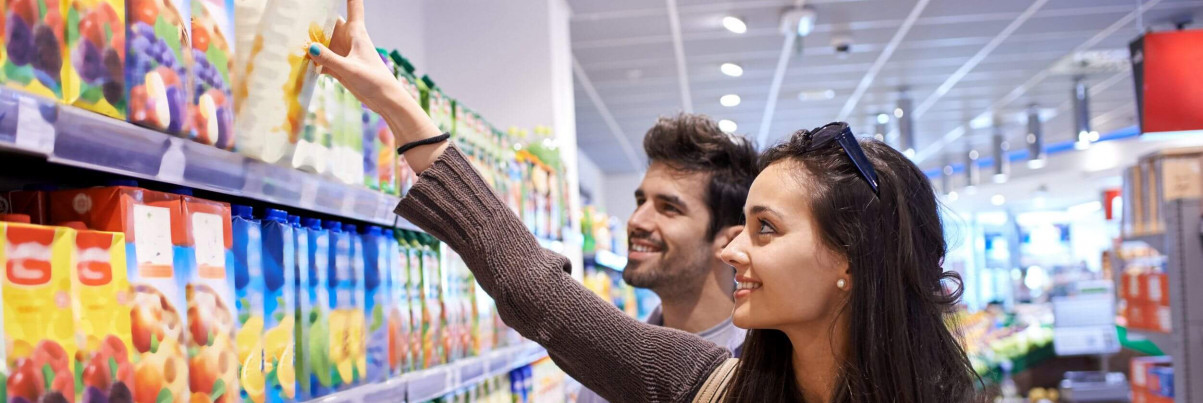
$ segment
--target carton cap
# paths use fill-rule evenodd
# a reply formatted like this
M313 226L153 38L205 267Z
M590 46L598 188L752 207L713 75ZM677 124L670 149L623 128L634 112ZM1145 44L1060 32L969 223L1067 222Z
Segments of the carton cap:
M383 235L391 239L395 237L395 233L393 229L389 228L385 228L384 230L383 228Z
M301 218L297 215L288 215L288 223L294 226L300 226Z
M268 208L265 212L265 219L278 222L285 223L287 222L287 213L282 210Z
M379 236L382 234L382 230L380 227L376 226L370 226L366 228L368 234L370 235Z
M357 226L353 224L344 224L342 227L343 232L354 233L358 232Z
M326 221L323 225L326 229L337 232L341 232L342 228L342 224L337 221Z
M0 221L16 223L31 224L31 216L24 214L0 214Z
M320 230L322 227L322 221L317 218L304 218L304 226L311 229L316 230Z
M245 219L253 219L253 209L251 206L234 204L231 205L232 211L233 216Z

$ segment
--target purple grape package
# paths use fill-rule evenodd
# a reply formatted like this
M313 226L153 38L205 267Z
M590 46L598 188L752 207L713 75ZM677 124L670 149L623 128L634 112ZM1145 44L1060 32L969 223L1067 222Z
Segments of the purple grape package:
M189 71L192 54L190 40L191 20L191 0L127 0L126 5L127 16L127 55L125 72L129 101L128 120L133 123L177 135L189 135L189 116L190 105L188 92Z
M0 70L3 80L8 86L53 99L60 99L62 95L62 46L64 35L64 22L59 3L54 0L8 0L4 8L5 14L0 28L4 33L4 54L0 56L2 63Z
M231 90L234 53L234 0L193 0L192 7L192 84L190 137L195 141L232 151L235 144L233 133L233 98Z
M127 102L124 72L126 49L125 20L125 0L106 0L102 1L72 0L63 3L68 24L65 29L65 49L63 53L67 60L62 69L64 102L116 118L125 119L127 110Z

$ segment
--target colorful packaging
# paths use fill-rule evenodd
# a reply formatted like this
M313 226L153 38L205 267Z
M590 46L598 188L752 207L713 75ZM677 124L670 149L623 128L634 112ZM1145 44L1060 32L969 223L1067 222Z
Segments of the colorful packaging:
M235 53L234 40L234 9L232 0L192 0L192 20L191 55L193 62L191 76L192 83L190 123L190 137L195 141L232 151L235 147L233 128L234 104L232 89L233 80L232 73Z
M422 284L422 269L420 248L414 242L410 232L402 232L398 237L401 249L402 257L405 261L407 302L409 314L408 348L409 352L407 370L418 370L426 368L424 336L428 331L429 324L426 320L426 314Z
M358 386L364 383L366 375L366 322L365 318L366 296L364 244L355 225L349 224L344 224L343 231L350 241L351 249L350 257L351 267L352 294L351 295L352 315L348 320L347 339L348 351L355 368L354 385Z
M190 247L186 251L191 256L187 270L189 279L186 288L187 301L189 368L190 403L234 401L239 397L236 331L235 275L229 270L235 266L233 243L231 209L230 204L205 200L185 195L181 197L185 224Z
M389 249L381 227L371 226L361 235L364 260L364 319L367 327L365 357L366 368L364 379L365 384L382 382L388 378L390 361L389 357L390 335L386 314L391 310L390 304L391 298L388 288L389 258Z
M190 131L188 83L191 65L190 38L192 9L190 0L127 0L126 5L130 18L127 22L127 55L125 67L125 81L129 90L129 103L128 120L133 123L172 134L189 135Z
M307 379L307 384L304 380L299 391L300 400L308 400L326 395L332 391L335 385L333 381L334 368L330 342L332 338L329 323L331 309L328 286L331 248L328 231L323 229L320 220L310 218L305 220L305 227L309 237L307 254L309 262L305 296L312 310L310 314L306 315L308 332L302 336L308 339L302 344L306 350L305 359L308 363L299 375L303 379Z
M65 59L61 69L63 89L62 100L66 103L124 120L127 113L127 102L125 68L126 50L126 5L124 0L65 0L60 3L68 25L64 30L65 38L60 53Z
M0 224L0 261L6 269L0 289L3 295L3 326L6 349L5 355L9 376L6 382L6 391L10 402L74 401L76 397L77 375L77 364L74 359L78 347L75 333L70 295L75 241L75 230L63 227L51 227L12 222Z
M185 312L181 312L186 306L185 288L187 281L188 256L186 247L187 233L185 228L181 201L179 196L127 186L108 187L51 192L51 217L59 221L79 221L96 230L124 233L126 242L127 270L133 291L133 305L131 315L131 334L134 347L135 386L133 395L136 402L185 401L189 398L188 362L184 347L187 327Z
M62 87L64 20L60 6L53 0L8 0L4 29L4 43L6 52L3 63L3 75L8 86L53 99L59 99L63 96Z
M373 190L380 190L379 172L377 164L379 160L378 150L381 148L381 142L377 137L377 129L381 118L365 106L361 106L363 113L361 129L362 153L362 168L364 172L364 185Z
M335 170L336 177L346 184L361 184L365 182L364 159L364 109L362 103L341 84L336 85L338 105L335 110L337 126L335 130L335 156L338 165L341 169Z
M419 235L411 234L411 247L415 249L420 262L421 272L422 338L422 355L424 359L423 368L430 368L447 362L446 351L444 340L446 340L445 317L443 312L440 273L437 257L431 249L421 241Z
M272 0L269 7L252 7L263 10L249 46L235 48L249 51L240 88L235 92L237 141L239 150L249 156L271 163L290 156L297 141L310 99L317 72L306 54L309 44L315 42L328 45L335 21L337 0ZM247 32L239 32L239 45L247 36ZM241 28L244 23L235 21Z
M421 104L425 109L433 122L438 126L439 130L446 133L450 133L454 131L453 101L442 92L428 76L423 76L419 82L419 86L422 90Z
M303 370L309 366L306 358L307 340L309 334L308 317L312 311L312 307L307 296L307 291L309 260L309 237L308 230L302 226L300 217L295 215L288 215L288 223L292 227L294 243L294 256L292 292L295 299L293 306L293 322L294 326L293 341L293 363L294 379L293 386L297 400L305 400L300 395L302 389L302 384L308 385L307 373Z
M388 281L388 286L391 302L388 314L389 340L389 360L390 374L395 376L412 371L412 364L409 360L409 343L410 321L408 284L408 257L403 254L395 232L391 229L384 229L383 234L387 249Z
M264 369L267 387L266 392L267 402L272 403L295 401L294 342L293 318L295 313L296 297L293 291L295 280L293 272L295 268L295 239L292 225L287 222L287 215L284 211L268 208L262 222L263 272L265 281L264 310Z
M131 401L135 373L130 353L133 348L130 330L130 305L132 298L126 269L125 238L121 233L78 230L76 234L74 254L75 264L71 279L71 292L72 310L74 314L76 339L82 341L75 365L82 376L82 389L76 392L86 401Z
M322 76L317 79L312 99L309 105L304 128L298 141L292 159L292 166L297 169L324 175L331 169L331 151L333 135L329 110L331 105L330 99L334 84L334 79L329 76Z
M13 191L7 192L7 194L0 198L0 213L28 215L32 224L45 225L49 224L49 197L48 192L40 190L30 190Z
M380 188L385 194L397 195L397 180L396 149L395 138L387 122L379 115L375 115L373 129L377 142L375 147L377 154L377 166ZM379 55L391 72L395 70L392 60L383 49L378 49Z
M233 245L236 303L239 325L235 342L236 346L239 372L240 401L261 403L265 401L266 380L263 371L263 340L264 322L263 309L265 288L263 272L262 251L262 237L260 221L253 217L252 207L243 205L232 205L233 216L231 222Z
M338 222L326 222L325 226L329 233L330 241L329 265L328 270L330 330L329 353L331 360L333 389L342 390L355 386L360 378L356 363L355 349L359 343L351 343L351 329L356 319L355 305L353 301L355 292L355 280L353 276L352 257L353 251L352 234L344 233L342 224Z

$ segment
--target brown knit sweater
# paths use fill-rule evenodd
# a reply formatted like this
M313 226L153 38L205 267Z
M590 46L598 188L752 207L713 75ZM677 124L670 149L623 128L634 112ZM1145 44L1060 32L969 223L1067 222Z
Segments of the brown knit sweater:
M608 400L616 402L681 402L691 400L709 374L730 356L727 350L692 334L636 321L593 294L565 273L569 263L565 257L541 248L521 222L497 197L455 147L448 147L445 153L428 169L421 174L417 183L394 211L449 245L460 254L481 285L495 300L502 319L521 334L546 348L553 361L569 375Z

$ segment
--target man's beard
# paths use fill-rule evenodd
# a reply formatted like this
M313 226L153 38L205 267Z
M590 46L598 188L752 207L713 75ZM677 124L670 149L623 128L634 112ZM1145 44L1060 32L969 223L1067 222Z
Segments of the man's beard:
M699 281L699 277L705 276L706 267L708 267L709 259L698 259L705 256L702 250L695 254L687 256L665 254L656 259L637 262L629 262L623 273L623 280L629 285L639 288L650 289L658 293L667 292L680 287L687 287Z

